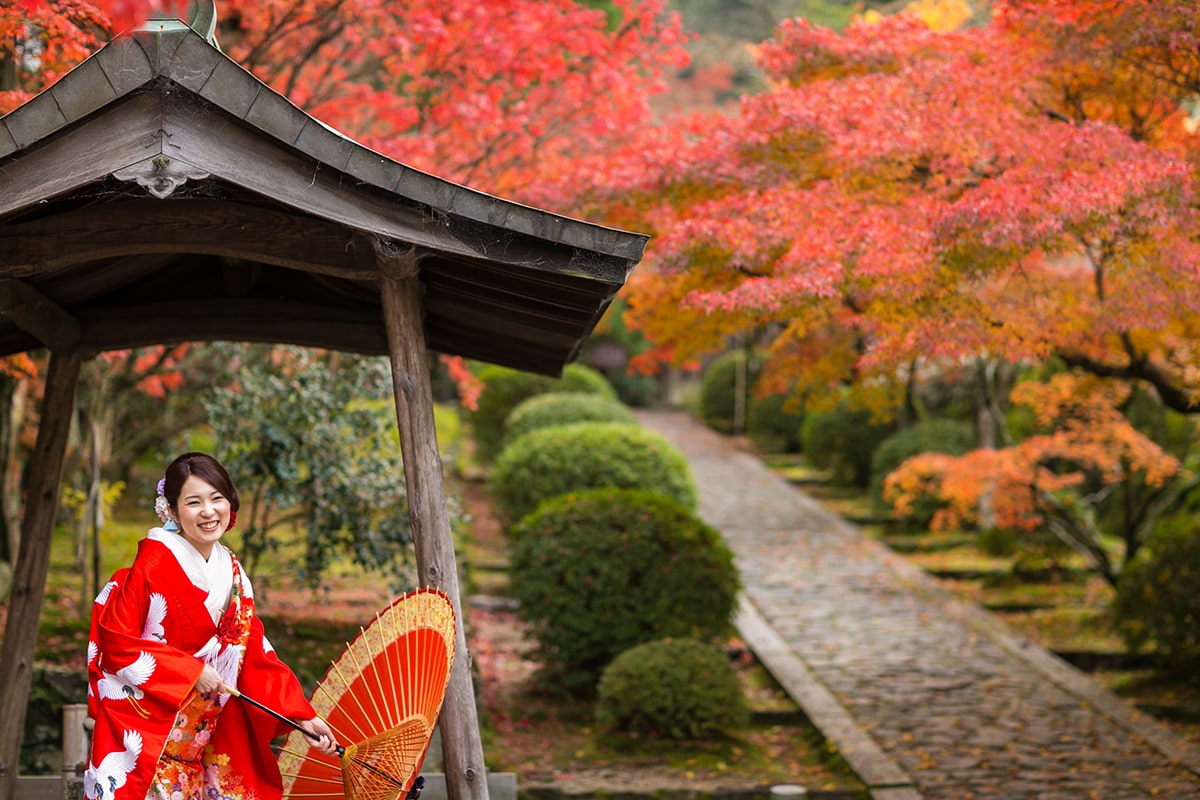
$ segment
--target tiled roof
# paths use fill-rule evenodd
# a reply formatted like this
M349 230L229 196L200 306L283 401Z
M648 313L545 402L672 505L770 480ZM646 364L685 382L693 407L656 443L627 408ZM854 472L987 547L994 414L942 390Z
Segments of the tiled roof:
M426 295L426 336L432 349L554 374L571 358L642 255L648 237L584 222L479 192L407 166L368 149L305 113L178 21L155 21L152 26L114 40L47 90L0 119L0 277L23 280L82 321L85 341L95 333L94 348L132 346L158 334L148 321L136 337L123 335L112 317L137 312L158 280L200 280L248 260L263 286L247 288L248 272L239 272L237 298L215 291L205 300L214 304L206 324L197 316L195 338L228 338L244 328L220 324L222 298L248 303L260 298L274 321L253 337L272 341L269 327L281 330L280 340L320 345L320 315L285 331L289 311L312 315L320 305L333 305L328 324L355 327L353 337L331 335L325 346L373 352L385 349L370 257L353 267L307 268L301 258L272 258L270 249L222 247L219 225L199 244L182 235L178 253L163 245L163 226L184 225L200 205L227 202L233 225L250 208L345 238L347 249L385 242L416 248ZM38 340L0 310L0 354L38 346ZM137 173L155 180L155 169L178 179L185 192L167 182L151 201L128 180ZM127 218L135 200L152 221L143 232L134 227L104 247L98 246ZM76 243L65 249L62 231L74 232Z

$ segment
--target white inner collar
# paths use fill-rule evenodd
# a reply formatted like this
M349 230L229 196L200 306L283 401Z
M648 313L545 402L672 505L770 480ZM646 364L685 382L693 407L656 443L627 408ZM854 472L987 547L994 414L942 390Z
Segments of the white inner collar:
M216 542L207 561L180 533L166 531L160 527L150 529L147 538L161 543L168 547L193 585L209 593L204 603L214 623L218 621L228 604L232 585L232 562L229 550L222 543Z

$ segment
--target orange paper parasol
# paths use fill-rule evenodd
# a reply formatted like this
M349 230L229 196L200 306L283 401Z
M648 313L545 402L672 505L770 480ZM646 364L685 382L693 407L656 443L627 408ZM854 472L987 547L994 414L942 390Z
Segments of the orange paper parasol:
M312 703L318 715L325 719L341 743L348 743L340 760L311 748L308 739L299 731L291 733L278 757L286 799L398 800L409 791L420 768L442 704L455 652L456 620L450 599L439 590L423 589L400 596L366 627L331 666L313 694Z

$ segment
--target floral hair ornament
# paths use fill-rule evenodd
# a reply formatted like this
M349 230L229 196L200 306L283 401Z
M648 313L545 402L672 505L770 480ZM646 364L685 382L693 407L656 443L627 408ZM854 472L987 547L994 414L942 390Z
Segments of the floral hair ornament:
M163 529L170 532L178 531L179 529L177 525L170 515L169 509L169 505L164 493L165 489L165 478L159 480L157 484L157 495L155 501L154 508L157 515L163 523Z

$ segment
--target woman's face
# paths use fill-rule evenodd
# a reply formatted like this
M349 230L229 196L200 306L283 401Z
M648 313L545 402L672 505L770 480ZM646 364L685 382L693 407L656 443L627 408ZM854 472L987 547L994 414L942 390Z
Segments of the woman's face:
M176 506L176 521L184 538L206 559L210 556L214 544L219 541L229 524L231 509L229 500L215 488L198 476L192 475L183 483Z

